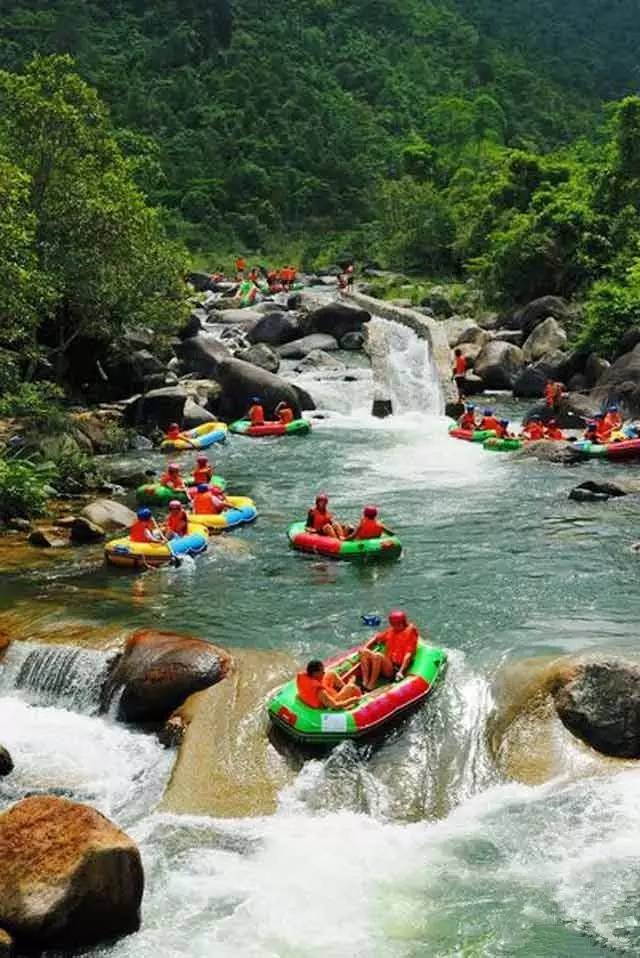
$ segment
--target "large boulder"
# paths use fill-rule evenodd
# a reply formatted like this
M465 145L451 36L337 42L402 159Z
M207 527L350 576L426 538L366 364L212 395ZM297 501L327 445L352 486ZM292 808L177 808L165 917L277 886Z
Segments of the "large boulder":
M122 503L107 499L99 499L90 503L82 509L81 515L85 517L92 523L107 532L118 531L129 528L136 520L135 513Z
M363 349L364 345L364 335L360 332L348 332L340 339L339 344L340 348L346 351L357 351Z
M513 388L514 396L522 398L543 398L546 382L550 379L556 380L556 371L564 356L561 352L544 356L538 361L522 369L514 381Z
M225 347L207 337L200 335L175 345L175 349L181 360L202 375L215 379L221 387L221 396L217 403L217 412L223 419L231 421L244 416L253 396L260 396L268 416L272 414L279 401L290 403L295 414L299 415L302 409L315 409L314 400L303 390L287 382L278 376L237 358L231 358Z
M0 745L0 778L8 776L14 770L14 762L8 750L4 747Z
M428 294L423 297L420 304L422 306L431 309L436 317L448 318L453 315L454 311L452 306L445 291L438 287L433 287Z
M523 345L524 339L522 331L518 329L501 329L493 332L493 339L508 342L520 347Z
M599 356L595 353L591 353L587 359L584 370L585 387L588 389L593 389L596 385L606 373L610 367L610 363L605 359Z
M553 694L556 710L563 723L572 733L595 749L607 755L625 758L640 758L640 669L637 665L616 659L600 661L588 661L577 665L564 676Z
M280 366L280 357L272 348L265 343L257 343L244 350L241 351L236 354L237 358L257 366L272 373L277 373Z
M625 332L621 338L616 349L615 358L617 358L631 352L640 342L640 327L633 327Z
M522 350L518 347L506 342L492 340L483 347L475 362L475 372L481 379L485 389L510 390L523 365L523 357Z
M0 928L0 958L13 958L14 952L14 939L4 929Z
M621 476L611 480L588 480L573 488L569 494L569 498L576 501L605 501L612 498L619 498L640 493L640 479L635 479L630 476Z
M144 873L138 848L127 835L92 808L54 796L39 796L25 799L0 815L0 925L14 935L21 949L69 949L96 944L138 930L144 882Z
M455 342L453 346L458 347L467 344L482 347L493 338L490 333L478 326L471 325L464 329Z
M449 346L453 348L459 341L461 337L466 331L478 328L474 320L468 317L462 317L453 315L439 323L446 335Z
M70 539L72 543L77 545L92 544L100 541L105 538L105 531L101 526L91 521L85 516L78 516L74 518L70 528Z
M521 330L525 339L529 337L537 325L550 317L560 321L566 319L569 311L566 301L559 297L553 296L544 296L532 301L522 308L502 318L500 325L504 328Z
M188 397L185 403L182 419L182 425L184 429L192 429L199 426L216 421L214 415L190 397Z
M201 292L211 289L213 285L209 274L201 271L193 271L187 275L187 281L193 286L196 291Z
M552 441L546 440L525 442L520 449L512 453L512 459L527 459L532 458L538 461L559 464L570 465L580 460L580 455L571 443L562 441Z
M615 360L609 368L605 370L598 381L594 390L594 395L600 402L615 401L621 401L632 416L640 415L640 342L631 351L624 354Z
M329 370L344 369L345 365L338 357L319 349L310 352L296 365L296 371L303 372L316 369L324 369Z
M231 663L229 655L209 642L172 633L142 629L132 634L127 641L123 654L111 675L105 693L107 701L120 692L118 714L120 719L129 722L164 721L191 694L215 684L227 674Z
M348 332L357 332L362 331L362 326L370 320L371 314L363 309L335 302L322 306L302 318L300 323L302 331L305 335L313 333L322 333L331 335L338 340Z
M549 317L542 322L537 324L526 340L523 347L523 355L525 362L534 362L540 359L545 355L562 349L566 346L567 338L566 334L553 317Z
M125 411L125 418L129 425L136 426L142 425L159 427L164 430L174 421L181 422L187 397L185 390L179 386L172 386L152 390L146 394L135 397L126 404ZM186 340L190 342L194 340Z
M599 409L599 405L592 397L573 392L562 396L554 411L542 401L527 412L525 419L529 419L536 415L540 416L545 422L554 417L563 429L572 431L575 436L583 432L585 425L585 420L591 418Z
M299 326L294 316L281 312L270 312L257 321L248 333L249 342L253 344L262 343L272 346L280 346L297 338L300 334Z
M314 350L332 351L338 349L338 341L334 336L327 334L315 333L293 341L278 348L278 353L281 358L294 359L302 359Z

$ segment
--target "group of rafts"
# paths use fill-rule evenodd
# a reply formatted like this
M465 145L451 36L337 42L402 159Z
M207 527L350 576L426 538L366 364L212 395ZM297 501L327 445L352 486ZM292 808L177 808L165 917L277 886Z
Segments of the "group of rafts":
M266 708L273 725L297 741L326 746L342 740L364 737L384 728L424 701L446 669L446 652L423 641L405 613L397 610L390 614L388 629L373 635L367 642L327 662L312 660L299 674L271 697ZM137 488L138 516L128 536L108 542L105 552L109 564L138 570L179 562L182 555L196 556L207 549L208 536L252 522L258 516L254 502L247 497L227 496L223 477L215 475L204 449L226 440L227 432L253 437L303 435L310 431L310 422L294 418L289 406L277 407L278 420L265 421L260 400L255 398L246 419L229 425L214 422L183 433L177 423L170 426L160 448L172 454L194 450L196 461L186 478L178 463L170 463L160 481ZM328 509L328 496L319 493L305 521L293 522L288 531L289 544L298 551L337 559L398 558L403 548L397 536L379 521L376 507L366 506L356 527L338 521ZM157 523L151 508L168 508L166 522ZM376 616L362 618L369 627L381 624Z
M519 450L526 442L546 440L571 442L572 446L582 455L589 458L601 458L620 459L640 457L640 437L638 428L631 424L625 425L618 406L613 404L603 411L586 420L584 433L581 438L567 436L559 426L551 411L547 419L540 415L534 415L527 420L519 433L513 433L509 420L496 417L492 409L485 409L478 419L474 404L467 403L458 423L449 429L449 434L454 438L481 444L489 451L506 452Z

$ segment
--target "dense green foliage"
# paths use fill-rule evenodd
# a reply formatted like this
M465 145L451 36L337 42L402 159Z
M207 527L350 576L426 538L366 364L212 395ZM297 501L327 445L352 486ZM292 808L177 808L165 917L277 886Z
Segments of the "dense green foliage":
M194 248L259 250L292 236L306 264L330 258L345 244L359 257L376 257L405 270L475 277L489 302L509 306L546 292L586 297L584 340L610 352L616 333L635 320L638 310L640 101L631 96L602 113L603 102L635 92L640 25L636 0L508 0L348 0L273 0L267 9L255 0L214 0L205 4L179 0L3 0L0 76L0 204L9 214L0 226L0 316L7 318L1 346L28 355L35 338L63 354L74 336L117 330L135 318L171 325L177 313L176 251L167 245L143 194L162 206L165 225ZM72 53L83 83L65 59L38 59L22 74L32 54ZM14 371L0 352L0 369L10 382Z
M50 465L38 465L26 460L13 460L0 457L0 519L4 521L14 518L29 518L44 514L49 492L49 483L54 471Z

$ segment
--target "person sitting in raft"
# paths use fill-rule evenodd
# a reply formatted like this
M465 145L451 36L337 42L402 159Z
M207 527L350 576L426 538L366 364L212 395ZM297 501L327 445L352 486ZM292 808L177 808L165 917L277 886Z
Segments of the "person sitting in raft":
M297 697L308 707L316 709L345 709L350 707L361 698L362 693L353 680L346 682L334 671L326 671L321 660L313 660L308 663L305 670L298 673L296 680Z
M186 485L180 473L180 466L176 463L172 463L168 465L167 470L160 478L160 484L176 491L182 492L186 491Z
M363 514L357 527L353 533L346 538L356 540L361 540L378 539L384 534L393 534L385 526L378 521L378 509L373 506L365 506L363 510Z
M465 430L473 432L477 428L475 416L475 405L471 403L467 403L464 408L464 412L458 422L459 428Z
M524 438L530 441L538 441L545 438L545 430L544 425L540 416L533 416L529 421L525 423L522 432Z
M165 534L167 539L179 538L187 535L189 517L182 503L177 500L171 500L169 503L169 513L164 528Z
M416 652L419 635L417 627L409 622L404 611L394 610L389 615L389 628L373 637L361 649L360 662L363 688L369 691L374 689L381 675L390 681L401 681L412 662ZM383 645L383 651L374 651L375 645Z
M586 420L586 427L583 436L584 439L594 444L598 444L599 442L597 431L597 425L595 419Z
M316 497L315 506L310 509L308 513L306 526L308 531L320 535L325 535L332 538L345 539L345 532L342 527L328 510L328 495L321 493Z
M264 410L260 397L252 397L250 406L248 410L247 417L252 426L262 426L265 422L265 417Z
M231 504L227 502L222 490L218 486L211 487L204 483L197 486L196 492L193 496L192 501L193 510L195 515L218 515L227 509L232 508Z
M617 432L622 430L623 422L623 418L620 412L617 404L610 404L608 407L604 417L605 422L612 432Z
M604 413L599 413L594 416L596 427L596 435L598 443L605 445L611 441L611 428L607 422Z
M145 543L157 543L163 541L163 537L161 533L158 529L150 509L145 507L138 510L136 520L131 527L129 533L130 542Z
M171 423L168 428L164 438L167 441L175 442L175 441L179 440L183 441L193 447L195 444L192 439L182 431L177 423Z
M275 408L275 412L279 420L282 424L287 425L294 421L295 417L294 413L289 404L284 401L280 401Z
M496 437L500 439L504 439L513 438L513 437L509 429L509 420L505 419L500 419L498 422L498 428L494 431L496 431Z
M483 416L478 427L479 431L494 431L498 432L499 428L499 420L495 417L493 409L486 408L483 412Z
M556 441L564 440L565 438L563 431L559 426L556 419L552 417L547 423L545 429L545 438Z
M462 351L459 347L454 349L454 357L452 377L458 392L458 398L461 403L464 399L464 389L466 382L466 376L468 365L466 357L462 353Z
M213 468L209 462L208 457L204 454L197 455L196 465L192 474L193 480L196 486L209 483L214 473Z

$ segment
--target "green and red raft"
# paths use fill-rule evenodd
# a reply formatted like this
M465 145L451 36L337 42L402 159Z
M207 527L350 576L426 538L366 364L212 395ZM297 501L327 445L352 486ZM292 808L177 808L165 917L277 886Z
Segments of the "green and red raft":
M390 534L384 534L378 538L358 540L353 539L343 540L308 531L304 520L292 524L288 530L288 537L291 545L295 550L316 555L321 555L337 559L394 559L400 557L402 550L402 544L396 535Z
M298 698L295 678L274 694L267 704L268 715L272 723L285 734L302 743L322 746L335 744L347 739L358 739L374 734L395 723L409 711L424 702L443 675L447 664L447 655L443 649L431 646L419 639L415 657L404 678L398 682L385 682L364 696L351 708L339 710L314 709L306 705ZM344 675L354 669L359 661L360 649L356 648L324 663L325 667Z

